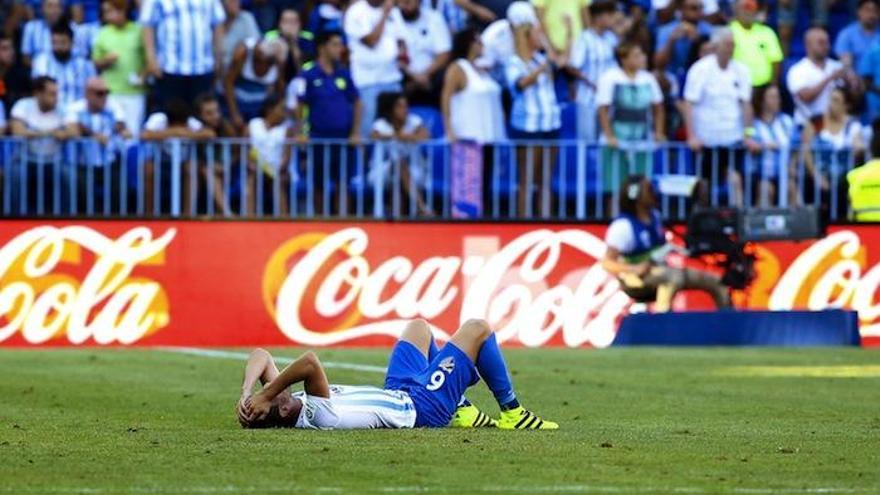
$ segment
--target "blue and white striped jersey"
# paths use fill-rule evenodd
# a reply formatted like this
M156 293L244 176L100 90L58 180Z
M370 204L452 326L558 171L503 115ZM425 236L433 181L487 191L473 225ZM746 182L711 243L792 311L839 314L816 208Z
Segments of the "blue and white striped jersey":
M78 124L86 137L92 137L98 134L111 138L118 138L119 134L116 130L116 122L122 122L122 115L120 110L107 104L103 109L96 111L89 111L87 100L83 99L70 104L66 109L64 120L65 124ZM80 164L94 166L102 166L111 162L114 155L119 149L119 143L113 140L106 146L102 146L96 141L83 141L76 148L78 155L77 160Z
M88 79L98 74L91 60L75 56L64 62L59 61L52 52L39 54L32 62L32 78L43 76L49 76L57 82L59 91L59 107L63 108L75 101L85 96L85 86Z
M395 390L385 390L368 386L354 386L330 385L330 399L308 395L304 392L293 393L293 397L301 402L303 406L296 423L296 428L315 429L364 429L387 428L412 428L416 420L416 412L412 400L406 392Z
M422 0L422 8L431 8L442 14L451 33L460 31L466 28L468 23L468 14L462 8L455 4L454 0Z
M115 109L108 104L105 108L96 112L90 111L86 100L82 99L71 104L66 108L65 115L65 124L69 124L76 123L88 131L88 134L101 134L108 137L112 137L116 135L116 123L121 121L120 111Z
M51 36L51 30L49 25L41 19L34 19L26 23L23 29L21 44L21 53L33 59L41 53L52 53ZM72 52L74 56L89 57L91 52L91 46L101 25L75 25L71 23L74 35Z
M158 61L163 72L175 75L191 76L208 74L214 70L213 29L225 21L225 12L219 0L143 0L140 7L139 24L155 29L156 46Z
M508 60L505 70L506 81L513 96L513 104L511 112L511 126L517 130L527 132L548 132L558 130L561 126L561 112L557 101L553 76L551 71L546 70L541 73L536 83L522 90L517 87L517 82L538 68L547 59L544 55L537 53L527 62L516 56Z
M601 76L607 71L618 66L614 52L618 42L617 36L610 30L600 34L592 29L586 29L575 41L572 50L570 64L577 69L589 79L591 85L581 81L578 86L577 101L586 104L594 103L596 87Z

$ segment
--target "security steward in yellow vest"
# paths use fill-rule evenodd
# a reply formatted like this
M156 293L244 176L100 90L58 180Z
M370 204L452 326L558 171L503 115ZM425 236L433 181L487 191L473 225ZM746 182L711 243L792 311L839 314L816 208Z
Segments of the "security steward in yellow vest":
M871 155L875 158L862 166L854 169L847 174L847 178L849 185L849 192L853 215L853 220L860 222L880 222L880 118L873 123L873 134L871 144Z

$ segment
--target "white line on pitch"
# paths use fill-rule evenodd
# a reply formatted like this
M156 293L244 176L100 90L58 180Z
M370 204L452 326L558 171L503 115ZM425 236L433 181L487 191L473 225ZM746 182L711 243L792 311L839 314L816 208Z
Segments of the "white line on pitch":
M246 353L188 347L158 347L157 349L162 351L195 356L226 359L245 360L250 356ZM386 368L375 366L341 362L327 361L322 361L323 366L327 368L345 369L349 370L379 373L386 373ZM274 357L276 363L284 365L291 363L293 359L282 357Z

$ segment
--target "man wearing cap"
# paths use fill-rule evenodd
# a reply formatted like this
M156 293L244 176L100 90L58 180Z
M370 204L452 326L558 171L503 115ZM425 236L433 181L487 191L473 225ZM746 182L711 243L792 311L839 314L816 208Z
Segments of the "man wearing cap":
M777 35L771 28L757 21L759 6L757 0L740 0L736 3L735 12L735 19L730 25L734 38L735 49L733 58L747 67L754 87L764 86L777 81L780 73L780 64L783 59L783 55Z

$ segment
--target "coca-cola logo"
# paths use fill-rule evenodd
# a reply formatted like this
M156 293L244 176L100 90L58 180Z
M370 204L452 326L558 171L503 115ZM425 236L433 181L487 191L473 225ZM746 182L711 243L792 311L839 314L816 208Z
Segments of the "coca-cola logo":
M857 311L861 323L860 330L863 337L880 336L880 270L880 263L869 266L866 248L855 232L844 230L832 234L814 243L800 254L787 268L775 284L765 307L772 310L846 308Z
M155 281L131 275L137 265L163 264L165 249L175 236L175 228L154 239L151 231L144 227L134 228L114 239L84 226L53 227L41 226L24 231L0 248L0 343L19 332L25 341L31 344L38 344L66 336L70 343L81 344L92 338L97 344L131 344L167 325L169 321L169 301L164 289ZM93 260L90 266L85 259Z
M614 338L618 318L625 313L631 301L618 290L617 281L604 272L598 262L605 253L604 243L591 233L575 229L556 231L541 229L528 232L491 252L468 252L469 239L465 237L460 255L432 256L416 261L402 255L393 255L373 264L368 261L369 236L362 228L347 228L331 234L310 233L299 236L283 244L270 258L263 277L264 304L280 329L290 340L307 345L331 345L370 335L398 336L409 320L419 317L432 322L460 301L460 310L455 322L470 318L484 318L494 327L500 341L515 339L527 346L541 346L558 335L567 346L608 346ZM578 259L567 259L568 272L559 273L563 250ZM447 338L452 328L434 328L438 338ZM547 284L550 279L559 280L553 286Z
M293 238L274 251L263 277L263 302L281 331L293 342L316 346L331 345L370 335L398 336L410 319L420 317L432 322L441 319L457 322L474 317L489 320L501 341L515 340L529 347L542 346L552 340L573 347L588 345L604 348L612 343L620 318L629 311L631 300L619 290L618 283L603 270L599 262L606 250L602 240L583 230L532 230L501 245L497 237L462 237L462 252L415 259L398 253L412 250L403 245L389 256L370 256L370 239L366 230L354 227L331 233L309 233ZM758 280L745 292L736 295L739 305L753 309L805 309L850 308L859 312L864 336L880 335L880 306L877 302L877 291L880 286L880 264L869 268L865 249L856 233L842 230L810 245L785 267L768 248L758 246ZM434 328L437 337L446 338L454 328ZM458 315L445 314L457 307Z

